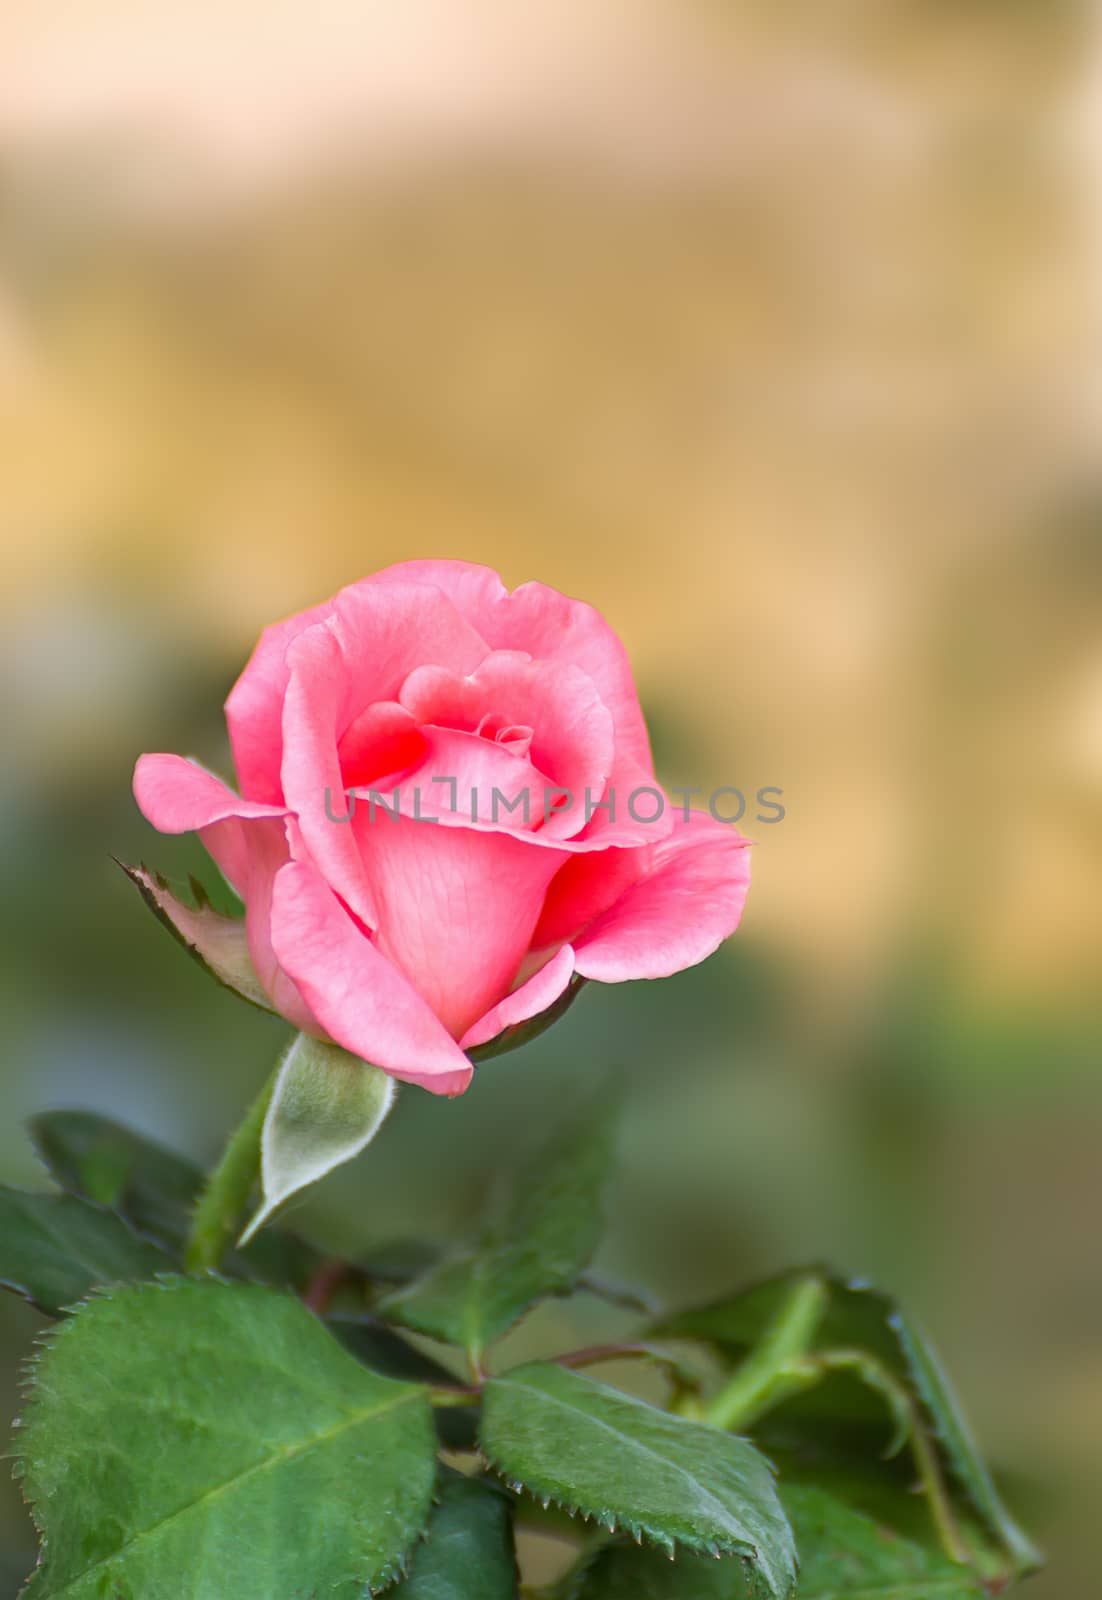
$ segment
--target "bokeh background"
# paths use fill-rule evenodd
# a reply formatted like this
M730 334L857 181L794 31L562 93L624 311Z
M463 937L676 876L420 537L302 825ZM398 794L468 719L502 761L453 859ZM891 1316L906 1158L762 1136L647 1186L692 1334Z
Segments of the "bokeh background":
M2 1176L43 1182L20 1128L25 1114L53 1104L97 1107L207 1159L269 1068L282 1029L213 987L149 919L108 853L181 872L202 854L145 828L128 794L138 751L182 750L228 770L220 703L262 625L391 560L431 553L496 564L511 584L534 576L598 604L628 641L668 783L783 788L784 822L756 828L755 884L741 933L704 967L662 984L591 990L540 1044L488 1066L456 1105L410 1091L371 1155L326 1183L299 1217L314 1236L352 1247L421 1228L445 1238L466 1225L492 1167L606 1062L626 1068L632 1090L604 1269L681 1303L791 1263L823 1258L892 1287L935 1333L1013 1503L1050 1549L1035 1600L1090 1600L1098 1591L1102 1432L1102 1007L1102 611L1102 50L1095 7L1066 0L461 0L377 5L295 0L5 0L0 7L0 538L3 542ZM3 1412L10 1415L36 1317L11 1302L0 1308ZM32 1554L19 1496L0 1484L0 1562L13 1587Z

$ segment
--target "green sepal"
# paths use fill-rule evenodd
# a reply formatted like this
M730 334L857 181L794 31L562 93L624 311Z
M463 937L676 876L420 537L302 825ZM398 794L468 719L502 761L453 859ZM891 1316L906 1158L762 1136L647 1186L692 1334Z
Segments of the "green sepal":
M393 1077L335 1045L300 1033L287 1049L275 1080L261 1135L262 1205L240 1238L242 1246L293 1195L359 1154L374 1138L392 1106L397 1086Z
M261 1009L274 1013L275 1008L257 976L249 953L244 920L218 913L196 878L189 881L196 903L191 907L177 895L167 880L143 865L130 866L120 861L119 866L138 890L145 904L191 956L219 983Z
M522 1047L543 1034L570 1009L588 980L576 972L561 995L544 1011L532 1018L507 1028L484 1044L474 1047L467 1051L469 1058L478 1064Z

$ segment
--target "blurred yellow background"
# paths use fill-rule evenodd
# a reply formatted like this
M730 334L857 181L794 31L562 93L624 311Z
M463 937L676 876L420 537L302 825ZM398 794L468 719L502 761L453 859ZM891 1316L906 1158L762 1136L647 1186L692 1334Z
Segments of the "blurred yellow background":
M185 750L227 769L219 704L263 624L395 559L442 554L496 565L511 585L534 576L598 605L629 644L667 783L783 788L784 822L756 828L755 884L740 936L706 967L662 985L591 991L540 1045L488 1067L455 1107L411 1093L371 1156L321 1189L303 1225L351 1241L464 1225L495 1150L605 1060L629 1064L634 1083L607 1267L679 1300L820 1255L896 1288L937 1336L1014 1503L1051 1549L1036 1600L1091 1600L1102 1555L1093 1507L1102 1485L1102 1098L1098 972L1102 941L1102 383L1102 37L1087 0L602 0L403 0L403 4L6 0L0 8L0 529L4 553L3 947L5 1178L41 1182L19 1123L45 1104L86 1103L208 1157L279 1046L279 1029L212 990L145 916L107 852L177 870L201 859L188 842L156 839L129 801L130 765L142 749ZM0 1573L26 1570L30 1540L14 1490L2 1502ZM2 1307L8 1411L34 1317Z

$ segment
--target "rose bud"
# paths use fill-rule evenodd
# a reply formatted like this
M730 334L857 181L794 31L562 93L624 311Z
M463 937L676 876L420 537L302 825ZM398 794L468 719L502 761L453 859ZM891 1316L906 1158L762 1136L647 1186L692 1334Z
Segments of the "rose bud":
M244 925L182 906L148 875L140 875L147 895L216 974L278 1012L297 1027L438 1094L460 1094L472 1078L470 1051L502 1039L557 1007L581 978L607 982L664 977L707 958L738 924L750 879L748 843L729 825L671 802L655 779L648 738L625 650L595 609L534 581L509 592L493 570L460 562L414 560L350 585L329 602L267 628L225 705L240 796L195 762L170 754L144 754L137 763L133 789L144 816L163 833L195 831L245 905Z

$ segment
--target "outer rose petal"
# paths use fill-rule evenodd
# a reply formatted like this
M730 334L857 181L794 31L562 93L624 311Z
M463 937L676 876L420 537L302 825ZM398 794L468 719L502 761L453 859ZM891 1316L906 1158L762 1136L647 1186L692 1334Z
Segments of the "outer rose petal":
M539 950L572 940L619 900L621 896L645 874L652 861L652 852L647 848L611 848L573 855L558 872L549 887L538 925L533 936L533 948Z
M384 574L373 575L346 587L333 598L265 628L247 664L227 698L225 708L236 769L242 793L255 800L277 803L281 797L282 709L290 674L288 651L293 642L309 628L356 606L356 597L378 582ZM400 576L400 569L390 568L385 573ZM386 694L371 695L371 699L386 698Z
M134 777L134 794L142 813L158 831L174 834L196 831L227 818L281 817L286 814L283 805L256 803L240 798L218 778L195 762L173 754L144 754L137 761Z
M677 822L677 813L656 778L636 765L632 759L618 753L609 782L601 797L601 806L593 805L591 818L573 842L579 846L604 849L612 845L627 847L655 844L672 833ZM662 811L656 815L656 796L660 797Z
M265 819L241 824L247 848L247 873L242 893L245 904L246 935L253 968L277 1011L297 1028L319 1036L324 1030L299 989L277 958L272 942L272 900L274 879L290 858L285 824L280 821Z
M246 820L284 817L285 809L279 805L256 803L241 799L218 778L193 761L171 754L144 754L136 764L133 783L134 796L143 815L160 832L175 834L195 831L236 891L244 898L248 867L248 849L243 825Z
M510 593L494 570L461 561L415 560L386 568L369 581L377 583L429 583L445 592L493 650L522 650L537 659L564 662L582 670L593 682L612 716L618 749L649 776L654 772L647 732L626 651L618 636L595 608L537 582L525 583Z
M648 850L629 852L633 857L650 857L639 877L574 940L578 973L602 982L665 977L703 961L733 932L740 919L750 881L749 843L731 827L694 812L689 823L680 821L670 837Z
M412 669L424 663L440 664L465 673L473 670L488 652L484 643L443 593L411 585L376 585L368 581L338 594L330 619L302 633L287 652L290 671L283 707L282 789L289 807L296 813L306 846L326 880L361 919L374 928L377 915L349 826L327 815L326 790L333 816L343 817L343 778L337 746L354 723L362 729L365 709L377 701L391 701Z
M281 964L294 978L325 1031L341 1046L394 1076L440 1094L455 1095L465 1091L473 1074L471 1064L409 982L358 928L311 864L296 860L283 867L276 876L272 900L272 939Z
M242 800L213 775L195 763L174 755L143 755L136 764L134 794L144 815L160 832L177 833L195 831L245 903L245 928L251 962L258 980L278 1012L298 1027L317 1033L318 1025L305 1002L274 956L270 938L270 901L273 876L289 858L283 807Z
M460 1041L462 1048L470 1049L487 1042L506 1029L536 1016L549 1008L567 988L575 968L574 950L564 945L539 971L488 1011L469 1028Z
M259 801L278 802L282 796L280 769L282 749L282 705L289 674L286 658L287 648L304 630L332 613L336 601L330 600L265 628L248 662L226 700L225 711L235 766L242 793Z

